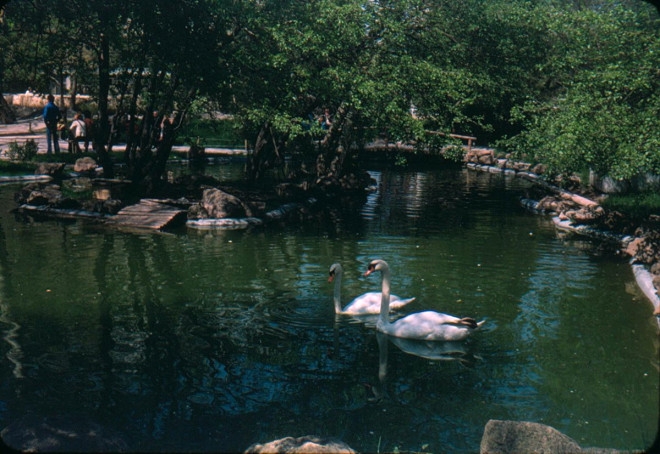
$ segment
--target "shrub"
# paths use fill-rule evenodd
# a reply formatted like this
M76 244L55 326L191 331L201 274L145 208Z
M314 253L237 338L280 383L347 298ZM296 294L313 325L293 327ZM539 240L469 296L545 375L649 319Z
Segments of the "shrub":
M660 194L650 192L644 193L620 195L612 195L603 201L603 206L608 209L618 211L626 215L636 219L643 219L652 214L660 214Z
M33 139L27 139L22 146L15 141L10 143L7 151L7 155L10 160L17 161L32 161L37 156L38 146Z

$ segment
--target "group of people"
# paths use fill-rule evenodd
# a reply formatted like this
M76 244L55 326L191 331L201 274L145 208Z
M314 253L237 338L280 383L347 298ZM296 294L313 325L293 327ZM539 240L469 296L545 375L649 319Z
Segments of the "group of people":
M66 123L62 124L63 117L61 111L54 102L54 96L51 94L47 96L48 102L44 108L42 116L46 126L47 154L60 154L59 139L68 137L68 152L81 154L82 150L79 144L84 143L84 148L85 152L89 152L89 145L93 136L93 121L90 115L83 116L81 113L76 113L73 120L67 128Z
M329 130L332 125L332 119L329 108L325 108L322 114L317 116L311 113L307 116L309 121L303 121L302 125L305 130L310 130L315 122L317 123L319 127L323 130Z

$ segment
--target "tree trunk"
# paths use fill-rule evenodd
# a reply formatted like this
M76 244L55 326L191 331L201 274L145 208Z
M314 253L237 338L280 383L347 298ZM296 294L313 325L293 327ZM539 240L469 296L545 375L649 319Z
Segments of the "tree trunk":
M253 152L248 157L246 164L246 174L248 181L254 182L258 180L263 176L262 173L267 166L268 159L268 146L269 142L268 137L270 126L268 123L264 123L260 129L256 139Z
M114 169L112 160L106 146L109 136L108 100L110 85L109 54L109 42L106 34L102 33L100 37L100 49L98 57L99 77L99 97L98 101L99 111L99 124L96 130L98 135L97 140L98 147L97 151L100 163L103 167L104 176L107 178L114 178Z
M16 119L15 115L11 107L7 102L2 94L0 89L0 124L11 124L15 123Z
M340 177L343 173L343 166L345 157L350 151L351 135L343 136L345 134L344 127L347 117L346 112L344 108L339 108L335 114L334 119L326 135L321 141L319 145L319 155L317 159L317 169L316 167L317 178L322 178L328 176Z

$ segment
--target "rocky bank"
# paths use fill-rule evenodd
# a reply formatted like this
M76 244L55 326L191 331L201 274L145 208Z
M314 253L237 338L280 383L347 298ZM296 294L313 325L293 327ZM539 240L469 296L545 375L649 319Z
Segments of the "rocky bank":
M654 315L659 317L658 321L660 326L660 304L658 298L660 294L660 214L651 216L647 219L641 221L632 221L620 213L605 210L600 202L608 196L593 189L583 189L588 186L576 178L560 186L547 181L542 178L546 171L546 166L539 164L534 165L524 162L517 161L508 157L497 158L493 149L471 149L464 157L468 169L481 172L500 173L514 177L523 178L532 182L539 188L538 199L525 199L521 201L523 206L538 213L553 216L557 227L577 234L602 239L618 253L631 257L631 264L643 265L655 290L655 295L648 295L654 306ZM563 187L576 188L569 191Z

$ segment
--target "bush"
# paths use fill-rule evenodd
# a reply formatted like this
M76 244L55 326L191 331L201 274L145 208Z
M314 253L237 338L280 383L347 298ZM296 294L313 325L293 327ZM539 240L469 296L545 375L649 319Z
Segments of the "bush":
M604 200L602 204L606 209L620 212L635 219L644 219L653 214L660 214L660 194L650 192L646 193L619 195L611 195Z
M29 139L25 141L23 145L19 145L16 141L10 143L8 148L7 155L10 160L17 161L30 161L34 160L37 155L38 147L37 143L33 139Z

